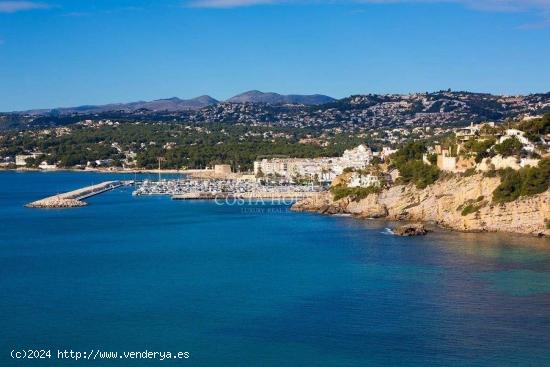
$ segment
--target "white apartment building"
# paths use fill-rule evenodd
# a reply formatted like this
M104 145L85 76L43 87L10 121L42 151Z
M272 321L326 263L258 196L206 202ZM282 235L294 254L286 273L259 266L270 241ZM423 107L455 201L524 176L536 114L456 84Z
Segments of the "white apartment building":
M348 167L357 168L365 168L370 162L372 160L373 154L372 150L368 147L362 144L357 147L353 149L346 150L341 158L339 163L344 166L344 168Z
M363 169L368 166L373 156L372 150L363 144L353 149L346 150L342 157L300 158L282 158L264 159L254 162L254 175L260 174L280 176L290 180L296 177L316 177L322 181L330 181L342 173L345 168Z

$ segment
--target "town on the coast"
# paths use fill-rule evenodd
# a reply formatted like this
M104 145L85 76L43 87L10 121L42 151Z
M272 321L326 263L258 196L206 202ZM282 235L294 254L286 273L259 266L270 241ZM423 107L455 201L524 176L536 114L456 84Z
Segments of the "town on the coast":
M411 118L404 120L400 117L419 95L404 97L397 103L394 96L376 102L374 97L353 97L328 106L275 105L252 103L220 103L193 111L177 112L184 121L162 121L168 111L154 114L156 121L140 121L151 119L151 113L143 110L122 113L117 121L99 113L96 117L73 113L63 118L75 119L74 123L61 123L58 115L49 115L51 126L40 127L48 117L26 114L28 121L39 121L37 128L9 129L0 132L0 166L7 169L56 171L62 169L96 172L142 172L159 173L156 179L132 180L134 196L166 195L176 200L232 198L291 200L294 209L401 220L430 221L452 228L469 231L507 231L544 235L550 234L550 205L548 195L550 183L550 114L545 113L550 107L550 97L543 95L526 98L501 98L498 103L514 105L516 110L509 118L496 107L492 114L501 118L490 119L478 114L479 106L464 113L474 97L452 92L442 92L416 101L426 112L410 111ZM262 113L284 108L290 115L333 113L335 107L345 120L322 124L317 120L300 118L298 125L287 124L267 119L262 122ZM69 195L30 203L31 207L69 207L86 205L78 196ZM229 108L243 114L231 115L235 122L211 122L219 118L210 114L214 107L221 113ZM524 207L523 217L513 217L511 212ZM245 115L253 111L257 114L254 121L246 121ZM358 110L373 119L357 119ZM183 174L166 180L162 173ZM386 121L387 127L378 127L378 121Z

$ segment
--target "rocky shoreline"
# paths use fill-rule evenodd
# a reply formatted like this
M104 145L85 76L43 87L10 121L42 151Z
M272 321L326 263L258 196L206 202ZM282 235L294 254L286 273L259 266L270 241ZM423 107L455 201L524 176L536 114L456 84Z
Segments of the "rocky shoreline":
M492 203L492 193L500 183L500 177L488 177L479 174L468 177L455 177L445 180L440 180L424 189L417 189L414 185L394 186L377 194L372 194L361 200L357 201L347 198L334 201L330 192L324 192L293 204L292 210L316 212L324 214L349 214L362 218L382 218L393 221L422 222L432 222L447 229L465 232L506 232L536 236L550 237L550 190L535 196L520 198L512 202L499 204Z

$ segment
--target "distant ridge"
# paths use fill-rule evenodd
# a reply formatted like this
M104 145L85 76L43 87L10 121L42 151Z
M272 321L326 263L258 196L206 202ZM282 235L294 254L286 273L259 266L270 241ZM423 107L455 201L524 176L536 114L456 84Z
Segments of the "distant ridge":
M113 111L118 111L133 112L141 109L145 109L153 111L171 111L169 112L188 110L194 110L218 103L217 100L207 95L203 95L195 98L186 100L175 97L150 101L142 101L127 103L123 103L100 105L86 105L75 107L47 109L40 109L25 111L23 112L32 115L57 114L86 113L99 113Z
M276 93L265 93L257 90L253 90L235 96L227 100L227 102L236 103L251 103L280 104L292 104L315 105L320 105L336 101L334 98L324 95L317 94L313 95L283 95Z
M197 110L212 105L218 104L219 101L207 95L203 95L192 99L182 99L175 97L150 101L141 101L126 103L116 103L101 105L85 105L74 107L69 107L46 109L36 109L16 112L32 115L40 115L57 114L61 115L77 113L85 114L110 112L115 111L134 112L143 109L151 111L161 111L174 112L190 110ZM225 102L236 103L258 103L276 105L285 104L318 105L334 102L337 100L328 96L318 94L312 95L283 95L276 93L265 93L255 90L240 94L229 99Z
M317 94L311 95L283 95L276 93L266 93L256 90L252 90L227 99L224 103L206 95L190 99L171 98L127 103L119 103L100 105L85 105L74 107L5 112L12 115L48 116L109 113L111 112L143 115L145 113L149 115L162 112L175 113L187 111L196 111L200 114L199 119L204 118L205 114L212 113L210 119L218 118L220 113L232 114L230 104L255 104L256 110L262 109L264 105L283 107L288 103L297 106L305 106L303 110L311 110L306 107L313 105L319 106L319 110L336 109L344 111L371 111L367 114L371 120L381 109L387 109L388 118L409 120L427 118L425 114L444 114L448 117L451 112L456 113L455 120L474 119L499 120L506 116L522 113L547 113L550 109L550 93L539 93L522 96L496 95L463 91L442 91L406 94L359 94L337 100L329 96ZM213 106L217 112L199 112ZM530 109L523 108L526 103L531 105Z
M273 93L264 93L257 91L246 92L221 103L207 95L188 100L184 100L177 98L161 99L155 101L80 107L0 113L0 131L12 128L67 125L86 119L115 119L122 118L126 121L147 121L156 122L169 121L219 123L231 122L252 123L263 123L284 126L346 126L350 124L374 128L385 127L391 128L414 125L423 126L461 126L466 123L488 121L500 122L509 119L538 116L550 112L550 92L511 96L463 91L442 91L406 94L359 94L325 103L331 97L307 96L284 96ZM323 103L313 107L305 103ZM294 103L291 109L286 103Z

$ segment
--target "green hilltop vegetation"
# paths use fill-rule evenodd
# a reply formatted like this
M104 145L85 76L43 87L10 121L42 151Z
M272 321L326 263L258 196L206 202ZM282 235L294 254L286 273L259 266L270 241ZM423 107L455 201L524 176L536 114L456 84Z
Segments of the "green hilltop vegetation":
M72 168L76 166L85 166L89 161L102 160L112 160L111 166L121 166L126 163L126 152L136 152L132 163L135 167L149 169L158 167L158 156L163 158L162 166L164 169L203 168L219 163L226 163L237 169L245 170L252 168L253 161L260 157L278 156L299 157L339 156L346 149L365 143L365 139L335 135L330 137L331 145L301 144L299 140L316 133L308 129L264 127L233 124L209 124L185 125L174 123L121 123L114 125L104 125L92 127L76 124L71 126L45 130L9 131L0 135L0 147L2 155L9 156L35 151L42 152L43 156L28 160L28 167L35 167L45 160L49 163L55 163L61 168Z

